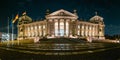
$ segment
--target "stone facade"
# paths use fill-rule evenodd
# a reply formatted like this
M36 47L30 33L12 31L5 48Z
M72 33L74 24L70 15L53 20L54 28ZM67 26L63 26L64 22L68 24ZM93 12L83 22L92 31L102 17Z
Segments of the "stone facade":
M97 12L96 15L94 17L90 18L90 20L88 21L78 20L78 16L77 15L76 10L74 10L74 13L72 13L62 9L59 10L52 13L49 13L49 9L46 14L45 19L42 19L42 21L38 21L32 22L32 20L29 16L25 15L23 15L20 17L19 18L18 27L17 25L18 29L18 37L19 41L21 39L31 39L37 37L44 38L42 37L51 38L59 38L63 37L70 38L85 38L90 37L96 39L105 39L104 36L104 30L105 24L104 26L103 18L97 15Z

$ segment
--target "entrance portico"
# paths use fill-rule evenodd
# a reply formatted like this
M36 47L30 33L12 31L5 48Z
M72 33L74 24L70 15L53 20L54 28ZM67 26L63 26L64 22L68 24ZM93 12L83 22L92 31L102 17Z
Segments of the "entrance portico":
M55 37L69 37L69 34L70 34L70 29L72 29L72 28L70 28L70 24L69 24L71 21L76 21L78 17L78 16L62 9L58 11L56 11L50 14L49 14L46 16L46 19L49 19L47 21L49 26L50 25L49 23L51 22L53 22L52 24L54 25L54 29L48 28L49 31L48 34ZM54 34L50 33L52 30ZM53 21L54 21L54 22ZM52 34L52 35L51 34Z

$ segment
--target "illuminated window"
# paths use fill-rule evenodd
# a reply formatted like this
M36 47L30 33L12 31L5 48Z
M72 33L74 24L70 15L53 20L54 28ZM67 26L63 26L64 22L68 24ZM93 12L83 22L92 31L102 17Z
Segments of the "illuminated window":
M35 26L35 31L37 28L37 26Z
M60 22L60 36L64 36L64 22Z
M81 31L81 35L84 36L84 31Z
M43 25L43 29L45 29L45 25Z
M58 36L58 22L55 22L55 36Z
M80 31L78 29L78 35L80 35Z
M96 36L94 35L95 33L94 26L92 31L92 33L93 31L92 36Z
M38 35L37 30L37 26L34 26L35 28L34 32L35 30L35 35L36 37Z
M39 26L39 29L41 29L41 26Z
M82 26L82 29L84 29L84 26Z
M60 29L58 32L58 22L55 22L55 36L61 35L59 36L64 36L64 22L60 22L59 25L60 23L59 27L60 26L59 30Z
M85 35L87 36L88 35L88 31L86 31Z
M84 26L82 24L82 30L81 35L84 36Z
M39 24L39 36L43 35L42 34L41 30L42 32L41 27L41 26Z
M32 35L30 36L34 36L34 34L33 27L31 25L31 31Z
M89 36L91 36L91 25L89 28Z
M66 23L66 33L67 37L69 33L69 25L67 21Z
M80 29L80 26L78 24L78 29Z
M43 32L44 37L46 33L45 34L45 29Z
M33 27L31 27L31 30L33 30Z
M30 36L30 35L31 31L30 33L30 28L28 26L28 36Z

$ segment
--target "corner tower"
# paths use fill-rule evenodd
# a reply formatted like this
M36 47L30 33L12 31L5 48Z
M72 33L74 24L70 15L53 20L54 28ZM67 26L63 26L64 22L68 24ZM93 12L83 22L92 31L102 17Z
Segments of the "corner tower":
M95 12L95 16L93 16L90 20L91 23L97 24L97 33L96 37L99 39L105 39L104 35L104 31L105 25L103 21L103 17L100 16L96 13L98 12Z
M31 18L25 14L27 13L25 11L20 18L19 16L18 22L18 26L17 24L18 30L18 39L21 38L21 39L25 39L26 38L26 34L25 29L26 27L24 26L32 22L32 18Z

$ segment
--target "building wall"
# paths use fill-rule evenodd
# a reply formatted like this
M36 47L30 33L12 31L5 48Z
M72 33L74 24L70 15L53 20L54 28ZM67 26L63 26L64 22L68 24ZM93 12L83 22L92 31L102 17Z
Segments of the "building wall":
M18 25L18 39L31 39L37 37L44 38L42 37L53 38L59 38L61 37L74 38L84 37L85 38L89 37L97 39L104 39L104 26L105 28L104 24L98 24L84 21L80 21L78 20L78 16L74 14L67 12L64 10L59 10L59 11L51 13L52 14L46 15L46 18L42 21L33 22L31 23Z

